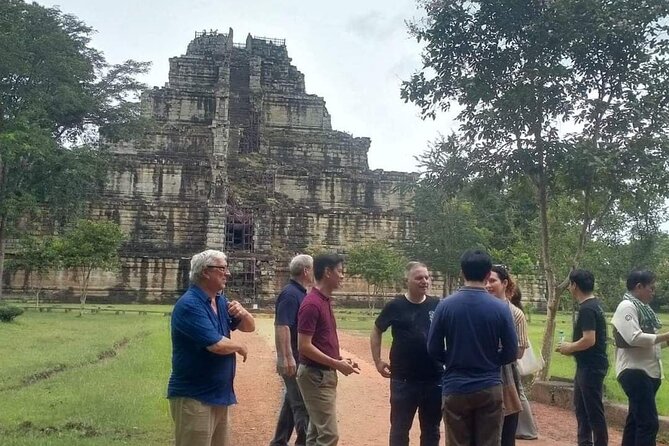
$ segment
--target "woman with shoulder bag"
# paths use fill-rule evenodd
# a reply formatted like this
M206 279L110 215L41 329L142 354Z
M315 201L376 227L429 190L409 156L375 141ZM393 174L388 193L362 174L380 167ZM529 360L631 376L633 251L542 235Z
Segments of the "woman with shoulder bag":
M520 414L516 431L516 438L526 440L534 440L538 438L538 432L529 401L525 394L523 387L521 385L520 394L521 403L523 409ZM528 347L522 357L517 360L518 369L521 376L531 376L543 369L545 363L541 355L537 356L534 352L531 343L528 338ZM521 302L522 296L520 289L516 287L509 301L523 312L524 310Z
M521 395L525 396L516 363L515 362L502 367L503 403L505 416L502 431L501 446L515 446L516 431L520 414L523 412ZM518 358L522 357L529 344L527 333L527 322L522 311L509 302L508 297L514 293L515 285L506 268L501 265L493 265L486 287L489 293L502 300L507 302L512 315L518 339Z

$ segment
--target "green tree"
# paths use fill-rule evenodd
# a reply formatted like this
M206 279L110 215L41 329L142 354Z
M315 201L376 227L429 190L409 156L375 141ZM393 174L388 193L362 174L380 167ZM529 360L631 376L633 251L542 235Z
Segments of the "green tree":
M348 273L354 276L359 276L367 282L368 288L369 307L374 309L374 304L376 297L380 295L384 288L395 285L400 282L403 276L403 270L406 262L403 256L385 242L377 241L353 247L348 253L346 257L346 268Z
M117 65L108 64L102 54L89 45L93 30L71 15L63 14L57 9L17 0L0 1L0 124L0 278L3 274L6 240L24 231L26 222L35 220L40 211L45 211L58 223L62 223L85 207L86 200L95 194L104 178L104 159L98 155L103 141L111 141L130 136L142 126L136 95L144 86L133 78L148 69L148 64L130 61Z
M73 228L65 232L58 242L55 249L61 265L65 268L75 270L81 286L80 293L81 312L83 312L86 301L91 272L96 269L108 271L117 269L120 265L118 253L125 237L121 229L116 223L104 221L79 220Z
M40 298L40 294L44 286L44 281L48 273L53 270L58 268L61 264L56 247L60 245L60 240L56 237L42 236L23 236L19 241L15 254L9 261L8 268L11 272L21 270L25 273L25 283L29 285L32 290L35 294L36 304L39 308Z
M458 280L460 269L459 258L465 250L475 247L485 247L490 237L490 232L484 228L480 227L472 203L457 197L449 197L440 190L426 185L415 188L414 203L414 208L416 219L415 233L406 248L408 255L412 258L422 261L441 274L444 280L443 292L444 296L452 292Z
M667 0L645 0L641 2L609 2L602 0L556 0L541 2L530 0L427 0L418 2L425 8L426 18L410 26L417 40L424 42L423 69L402 85L402 97L419 105L427 117L457 101L461 108L459 117L465 150L447 152L431 169L449 179L448 166L462 165L461 173L478 178L509 179L524 177L534 186L537 207L540 260L547 283L548 318L541 351L547 362L541 378L548 376L559 295L568 282L559 279L551 250L550 207L555 196L567 199L579 215L575 229L577 244L571 255L571 267L578 266L588 242L612 212L624 212L624 201L633 196L648 203L661 203L667 195L669 146L669 70L666 57L669 51L666 20L669 10Z

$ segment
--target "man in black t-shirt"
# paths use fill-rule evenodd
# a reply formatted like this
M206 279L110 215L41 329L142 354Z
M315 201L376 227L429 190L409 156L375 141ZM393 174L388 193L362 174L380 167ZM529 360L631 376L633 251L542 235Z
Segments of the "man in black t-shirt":
M594 277L592 273L586 270L576 269L571 272L569 278L569 291L579 304L579 310L576 322L574 326L572 342L564 342L557 346L556 351L565 355L574 355L576 362L576 374L574 380L574 402L578 428L578 446L606 446L608 442L608 434L602 399L603 381L608 369L608 360L606 350L606 321L599 300L593 296L594 284Z
M406 267L407 293L396 297L385 305L375 322L370 339L372 356L379 373L390 380L391 424L389 439L390 446L407 446L409 442L409 433L416 411L418 411L421 431L421 446L438 446L440 437L439 428L441 417L441 386L440 382L443 370L442 366L431 358L427 351L427 338L433 314L439 300L426 295L430 284L429 272L424 264L411 261ZM390 326L392 331L392 341L390 353L390 365L381 359L381 347L382 335Z

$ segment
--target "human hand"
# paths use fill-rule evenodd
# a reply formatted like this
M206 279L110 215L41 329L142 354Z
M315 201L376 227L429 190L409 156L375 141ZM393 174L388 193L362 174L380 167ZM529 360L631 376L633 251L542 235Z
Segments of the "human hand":
M228 312L230 316L237 319L241 319L251 314L237 301L229 301L228 304Z
M346 376L348 376L353 373L359 374L359 368L357 363L353 362L350 358L342 359L337 362L336 369L341 373Z
M571 347L571 343L567 342L562 342L555 348L555 352L557 352L563 355L571 355L572 353Z
M376 367L378 372L385 378L390 378L391 376L390 365L384 361L382 360L378 360L380 361L375 362Z
M246 346L247 345L241 344L237 352L243 358L243 362L246 362L248 354L248 350Z
M292 358L287 358L279 362L277 366L277 370L280 375L288 377L293 377L296 375L297 367L295 360L291 357Z

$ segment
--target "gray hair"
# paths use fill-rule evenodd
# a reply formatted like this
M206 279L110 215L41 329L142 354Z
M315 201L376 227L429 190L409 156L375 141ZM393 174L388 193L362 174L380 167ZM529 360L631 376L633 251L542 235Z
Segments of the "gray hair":
M405 279L408 279L412 271L418 268L423 268L428 269L426 265L424 263L416 261L412 261L408 262L405 268Z
M289 270L292 277L298 277L303 273L305 269L313 267L313 260L312 256L304 254L300 254L292 258L289 264Z
M209 249L196 254L192 257L190 267L189 278L191 282L197 282L202 278L202 274L205 268L214 260L227 260L226 254L221 251Z

